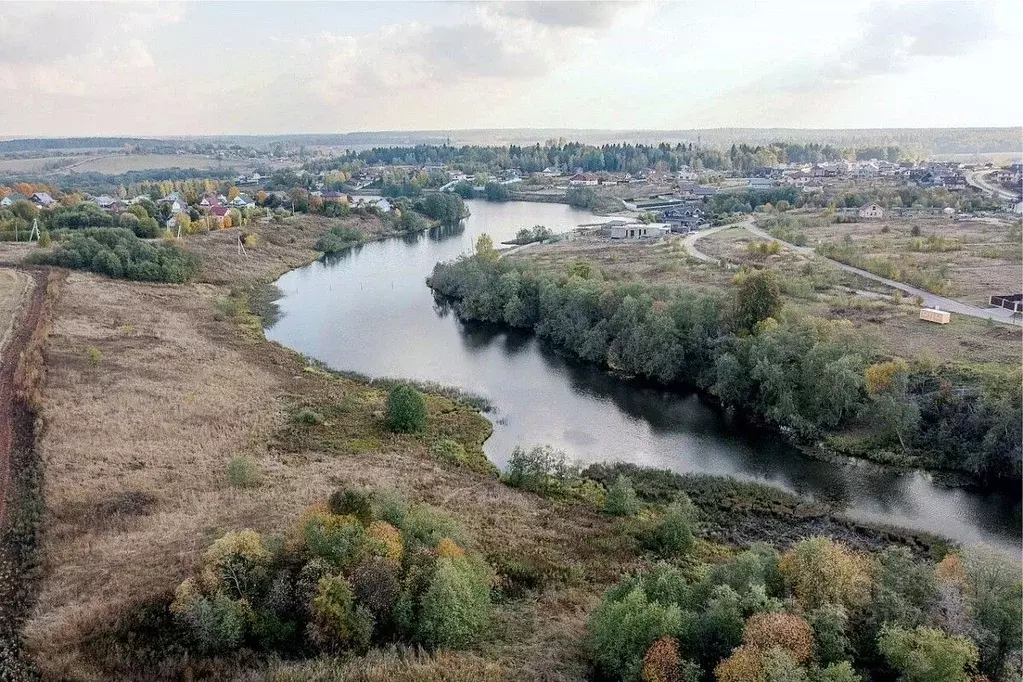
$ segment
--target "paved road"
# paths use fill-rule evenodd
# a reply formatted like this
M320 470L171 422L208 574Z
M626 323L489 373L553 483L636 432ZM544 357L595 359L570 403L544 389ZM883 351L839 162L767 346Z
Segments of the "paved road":
M820 256L811 247L800 247L774 237L748 221L741 224L751 233L761 238L776 242L804 255L823 259L846 271L883 284L891 288L899 290L910 296L922 298L925 307L938 308L952 313L1009 324L1022 325L1023 321L1014 318L1009 310L1000 308L983 308L937 295L907 284L885 278L853 266Z
M987 176L994 172L994 170L969 172L965 176L968 184L981 190L997 198L1015 202L1020 200L1018 194L997 185L989 180Z

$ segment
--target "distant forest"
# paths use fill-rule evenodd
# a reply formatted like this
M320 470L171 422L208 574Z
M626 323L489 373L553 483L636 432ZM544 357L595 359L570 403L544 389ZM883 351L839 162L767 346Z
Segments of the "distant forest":
M581 168L585 171L636 172L652 168L675 171L685 166L695 169L748 171L782 162L812 163L835 160L855 155L855 150L844 150L830 145L783 143L756 146L734 145L725 150L700 146L690 143L648 145L640 144L605 144L598 147L577 142L549 142L543 145L476 146L420 145L413 147L384 147L361 151L349 151L342 155L307 163L304 168L311 171L321 171L358 163L370 164L403 165L441 164L458 166L467 171L492 170L514 168L536 173L548 167L567 169ZM902 155L898 147L869 149L872 157L896 160Z
M47 138L29 138L0 141L0 154L49 150L123 147L129 145L145 148L186 148L197 143L231 145L268 149L275 144L290 147L329 147L362 150L378 147L429 145L529 146L549 140L574 140L584 144L599 146L610 143L656 145L663 142L673 145L681 143L726 150L733 145L765 145L777 142L854 148L898 146L908 154L922 157L935 154L954 154L1020 152L1020 128L1000 128L792 129L781 128L759 129L732 128L677 130L631 130L522 129L407 131L390 131L323 134L206 136Z

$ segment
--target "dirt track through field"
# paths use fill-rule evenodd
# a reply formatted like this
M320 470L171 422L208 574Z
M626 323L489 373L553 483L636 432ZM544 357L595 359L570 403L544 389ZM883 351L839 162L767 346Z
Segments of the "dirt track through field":
M20 290L21 304L13 307L9 314L11 320L0 329L0 398L0 529L3 525L8 495L8 487L10 479L10 460L15 436L14 431L19 398L16 394L16 376L21 355L31 339L38 323L46 292L46 275L42 271L30 274L23 271L14 271L23 284Z

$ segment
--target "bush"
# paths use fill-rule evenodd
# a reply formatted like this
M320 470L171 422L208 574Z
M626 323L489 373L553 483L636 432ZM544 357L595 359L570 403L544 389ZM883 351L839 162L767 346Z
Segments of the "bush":
M260 481L260 470L257 463L247 457L241 456L237 456L230 459L227 466L227 475L229 485L233 487L252 487L258 485Z
M431 444L430 451L433 456L441 460L452 464L463 465L469 465L470 461L466 454L464 446L457 441L450 439L441 439Z
M364 525L368 525L373 521L372 496L366 491L360 490L342 489L332 493L328 501L328 506L332 514L343 516L352 516Z
M353 649L361 651L367 648L372 637L373 625L373 618L368 609L355 603L355 598L350 584L343 576L336 575L323 578L319 581L312 605L313 621L316 627L317 638L321 644L340 649Z
M816 643L815 658L820 665L824 665L841 662L846 659L851 647L846 631L848 617L844 608L838 605L825 605L809 614L809 621L813 630L814 638Z
M391 390L388 396L387 407L387 425L392 431L406 433L420 432L426 428L427 410L425 399L420 392L408 385L400 385Z
M631 516L639 510L639 501L628 477L620 475L606 494L604 511L615 516Z
M342 225L333 227L316 241L314 248L318 251L328 254L340 252L362 241L362 233L358 230L352 227Z
M200 576L203 587L209 591L223 591L235 598L243 599L257 593L265 583L272 558L271 552L265 547L259 534L251 530L226 533L211 545L202 555Z
M682 614L677 605L666 606L655 601L650 601L642 589L636 586L620 600L613 600L610 593L591 617L588 626L588 638L587 645L591 659L600 672L609 677L627 682L637 681L641 679L644 656L653 643L663 637L674 637L682 628Z
M642 682L700 682L702 675L702 670L695 664L682 658L679 654L677 641L671 637L662 637L654 642L644 656L642 670Z
M333 515L327 511L315 510L306 514L300 525L303 541L310 555L321 558L340 568L350 567L363 558L368 551L366 530L354 517Z
M666 558L683 556L691 552L696 543L693 531L693 517L695 513L695 507L685 494L681 493L677 501L668 506L662 518L658 523L653 532L653 549L661 556Z
M177 588L170 610L175 619L190 633L199 649L207 653L216 653L230 650L238 647L244 638L246 623L250 614L246 601L235 601L223 593L218 593L210 599L199 592L193 581L187 580Z
M324 419L323 415L310 408L303 408L293 415L293 419L296 423L308 425L319 425L323 423Z
M818 537L800 541L782 557L779 566L787 587L794 593L802 609L812 610L827 604L837 604L852 608L862 606L869 598L870 576L865 559L828 538Z
M89 270L112 277L140 281L179 283L187 282L199 272L198 258L175 245L166 243L153 244L142 241L130 230L119 228L91 228L76 231L50 252L38 251L29 256L30 262L69 268Z
M433 577L422 599L420 617L417 630L419 642L431 647L462 647L472 642L483 630L489 621L490 609L490 587L489 576L483 566L463 557L439 557Z
M746 623L743 634L743 645L765 650L775 647L779 647L789 652L800 664L809 661L814 651L814 643L813 632L808 622L799 616L786 613L759 613L753 615Z
M578 468L569 463L564 452L554 450L550 445L535 447L528 451L518 446L513 450L505 477L507 485L545 496L563 492L579 478Z
M938 630L918 626L914 631L885 625L878 640L878 648L892 666L901 672L906 682L967 682L970 678L966 671L976 665L978 658L976 646L964 637L952 637Z
M101 364L102 358L102 353L99 348L92 346L88 346L86 349L86 357L88 362L91 367L96 368Z

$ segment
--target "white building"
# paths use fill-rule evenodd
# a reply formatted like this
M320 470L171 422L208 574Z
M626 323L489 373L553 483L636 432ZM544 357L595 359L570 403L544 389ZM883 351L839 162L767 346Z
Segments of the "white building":
M663 223L652 223L648 224L638 223L630 223L628 224L611 225L611 239L639 239L660 238L668 235L671 231L670 225Z

